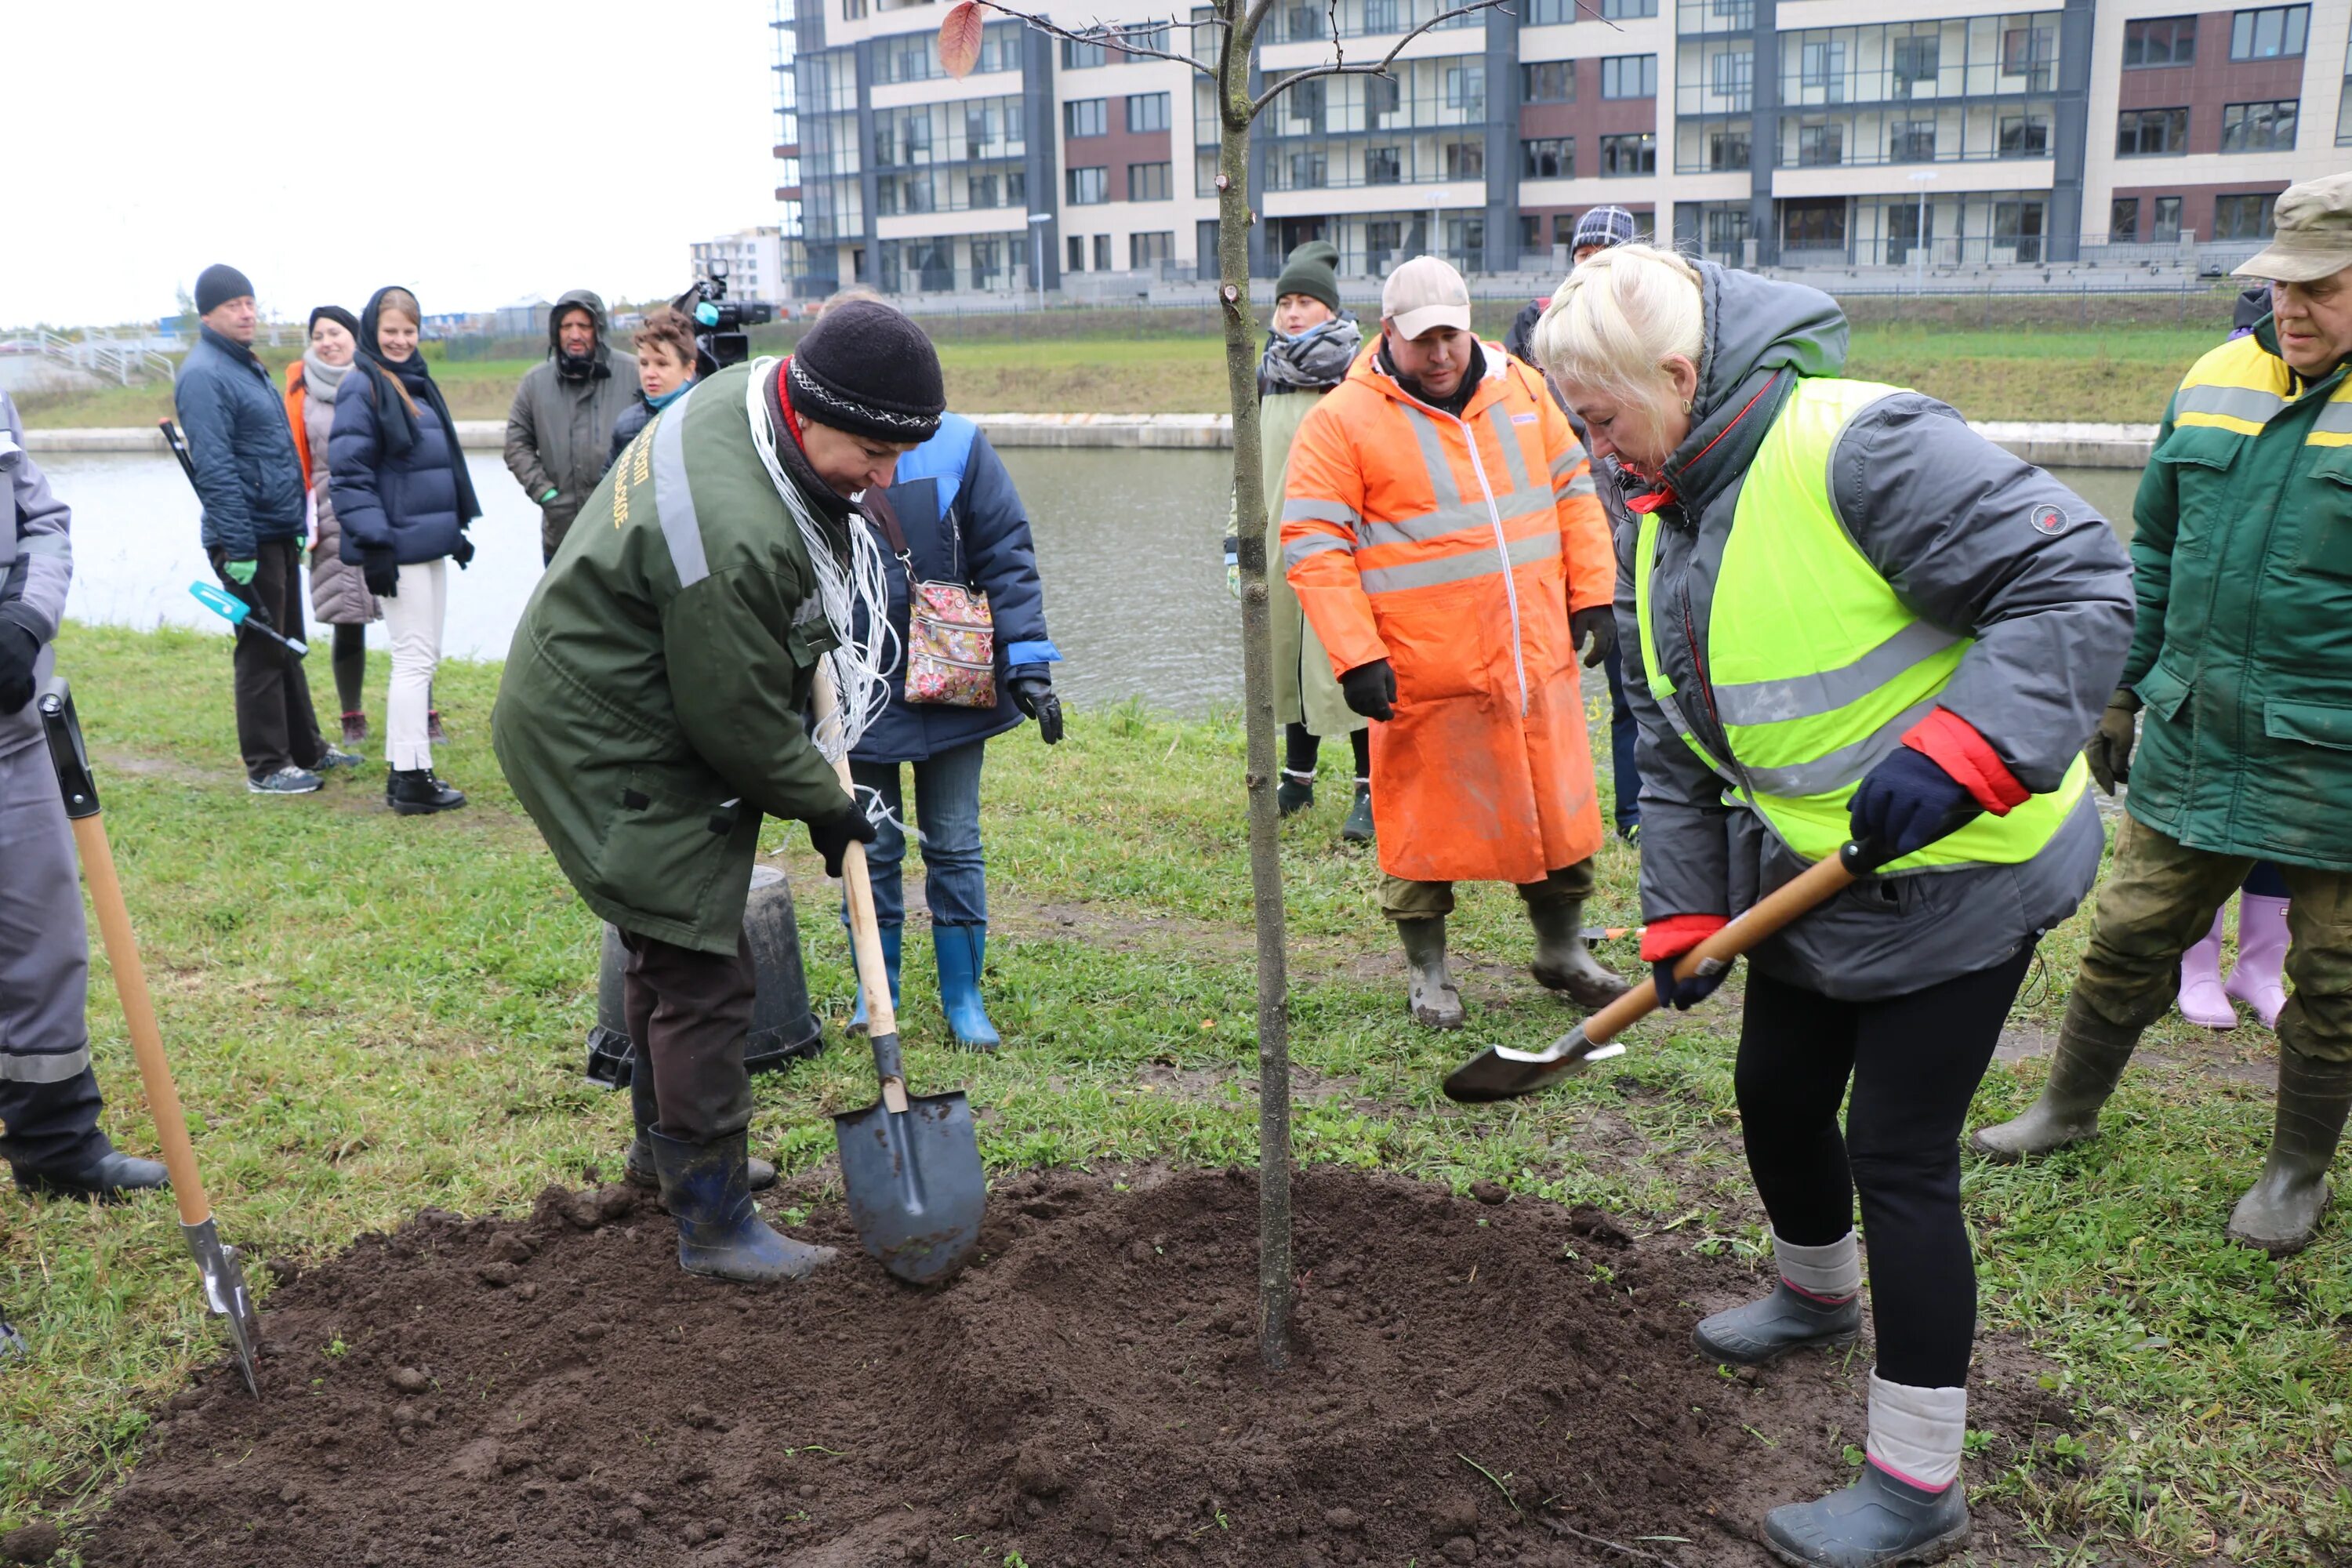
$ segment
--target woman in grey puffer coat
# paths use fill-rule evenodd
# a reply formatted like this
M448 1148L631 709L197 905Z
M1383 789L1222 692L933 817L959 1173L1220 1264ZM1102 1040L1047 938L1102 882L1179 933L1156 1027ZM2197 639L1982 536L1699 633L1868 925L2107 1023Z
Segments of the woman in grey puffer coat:
M310 587L314 620L333 626L331 661L341 715L343 745L364 742L369 730L363 706L366 626L383 617L378 602L367 588L360 568L340 559L341 529L331 506L326 455L338 391L351 369L357 347L358 320L341 306L318 306L310 314L309 347L289 376L288 406L314 511L310 548Z

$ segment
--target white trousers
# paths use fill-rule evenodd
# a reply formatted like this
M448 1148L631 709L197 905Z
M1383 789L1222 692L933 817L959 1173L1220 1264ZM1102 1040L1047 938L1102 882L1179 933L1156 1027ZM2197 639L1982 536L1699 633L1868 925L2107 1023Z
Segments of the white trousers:
M446 618L446 560L399 566L397 595L381 601L391 641L391 674L386 712L386 753L389 766L395 770L430 769L432 760L428 734L430 690L440 651Z

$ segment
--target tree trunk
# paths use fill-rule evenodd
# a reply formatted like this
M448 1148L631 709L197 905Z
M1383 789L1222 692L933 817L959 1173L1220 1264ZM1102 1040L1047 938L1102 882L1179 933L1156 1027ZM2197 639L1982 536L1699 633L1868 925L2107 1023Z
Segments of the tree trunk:
M1219 265L1233 430L1236 531L1241 580L1249 837L1257 956L1257 1026L1260 1101L1260 1349L1265 1366L1278 1370L1286 1363L1293 1295L1289 1073L1285 923L1276 793L1277 770L1265 539L1255 366L1256 329L1249 294L1248 245L1251 218L1246 178L1250 132L1246 37L1233 40L1234 61L1220 117ZM1241 5L1234 0L1229 12L1239 33Z

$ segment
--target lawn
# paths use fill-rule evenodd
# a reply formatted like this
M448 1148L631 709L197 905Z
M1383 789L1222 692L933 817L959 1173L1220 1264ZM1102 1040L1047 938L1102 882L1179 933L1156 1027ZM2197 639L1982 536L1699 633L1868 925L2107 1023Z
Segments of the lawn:
M505 790L487 744L496 667L445 665L436 691L454 737L442 766L473 803L451 817L397 819L382 807L380 763L307 800L257 801L238 788L225 639L73 626L64 639L142 950L225 1235L263 1258L316 1260L425 1207L515 1214L546 1184L617 1168L626 1105L579 1077L598 934ZM2337 1205L2319 1246L2277 1265L2224 1243L2221 1226L2267 1141L2271 1045L2251 1029L2215 1044L2172 1020L2158 1027L2095 1146L2021 1170L1969 1163L1967 1194L1982 1268L1985 1330L2027 1338L2087 1435L2063 1481L2018 1458L1980 1496L2017 1508L2066 1560L2321 1562L2352 1550L2352 1205ZM1049 752L1024 731L998 742L989 774L993 1007L1009 1048L991 1060L949 1050L924 942L909 941L905 1026L916 1087L970 1086L991 1170L1144 1159L1216 1166L1254 1158L1252 979L1239 735L1231 719L1174 723L1131 706L1074 714L1067 742ZM1528 936L1508 889L1470 888L1455 929L1472 1026L1441 1040L1406 1021L1370 858L1336 846L1346 795L1336 787L1285 834L1299 1082L1298 1157L1602 1205L1702 1250L1759 1256L1765 1235L1739 1160L1727 1004L1637 1032L1613 1068L1524 1105L1463 1111L1439 1098L1437 1078L1469 1047L1548 1038L1570 1016L1524 977ZM217 1351L167 1203L92 1210L0 1197L0 1297L32 1340L35 1361L0 1373L0 1531L42 1513L70 1521L101 1506L154 1408ZM825 1114L871 1099L862 1053L837 1050L759 1085L753 1146L820 1176L834 1143ZM844 939L799 831L769 827L796 888L812 994L836 1025L851 994ZM133 1151L153 1149L111 987L99 961L90 1012L110 1131ZM2079 921L2052 935L2012 1026L2020 1040L2053 1029L2081 937ZM1632 921L1634 852L1613 843L1601 857L1601 921ZM2006 1116L2035 1092L2041 1061L1995 1068L1976 1113Z

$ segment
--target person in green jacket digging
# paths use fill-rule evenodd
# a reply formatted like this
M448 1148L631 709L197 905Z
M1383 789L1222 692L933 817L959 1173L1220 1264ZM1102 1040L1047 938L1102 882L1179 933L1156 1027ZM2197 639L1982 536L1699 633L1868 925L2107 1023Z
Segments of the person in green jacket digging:
M754 968L741 929L762 814L803 821L835 877L850 842L872 843L877 833L810 736L806 721L819 663L846 636L852 496L889 486L900 457L936 431L945 403L938 357L919 328L890 307L861 301L826 313L787 360L737 366L700 381L654 417L613 466L560 544L515 633L493 719L493 745L508 779L583 900L619 931L627 951L624 1012L655 1094L637 1110L667 1208L678 1221L683 1268L748 1282L803 1279L833 1253L781 1237L760 1220L750 1195L746 1131L753 1105L743 1054L755 994Z
M2122 680L2088 752L2101 782L2129 780L2126 811L2044 1091L2023 1117L1977 1131L1975 1146L2000 1160L2037 1154L2091 1136L2143 1030L2173 1003L2181 959L2257 860L2275 862L2291 895L2286 973L2294 991L2278 1017L2280 1082L2273 1142L2261 1177L2235 1205L2230 1237L2280 1256L2308 1245L2328 1201L2326 1172L2352 1103L2352 173L2294 184L2276 200L2274 240L2237 273L2271 281L2272 310L2253 330L2200 358L2176 392L2136 501L2134 639Z

